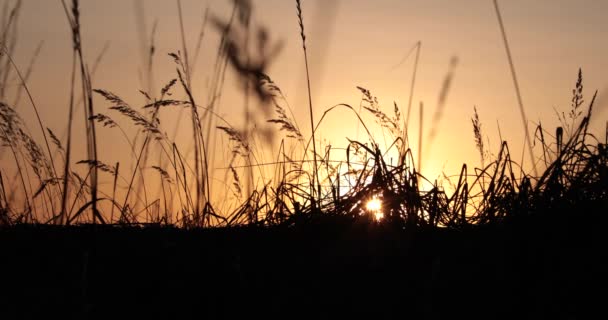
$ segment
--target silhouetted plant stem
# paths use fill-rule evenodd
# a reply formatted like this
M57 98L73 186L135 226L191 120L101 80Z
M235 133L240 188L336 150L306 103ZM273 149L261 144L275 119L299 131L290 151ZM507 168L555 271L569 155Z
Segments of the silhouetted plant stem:
M114 208L116 203L116 191L117 183L119 172L119 162L116 163L113 185L112 198L112 203L113 201L111 208L110 223L114 222L113 221Z
M32 106L38 123L43 136L51 165L52 174L56 177L58 176L55 167L52 153L51 152L46 132L42 123L36 104L22 75L19 69L14 62L6 47L2 43L2 49L13 67L19 79L20 79L21 85L25 91ZM53 207L53 202L51 197L51 207Z
M523 103L519 86L514 65L505 30L500 10L498 4L498 0L494 0L494 5L496 12L505 48L509 64L514 85L518 102L519 109L523 124L525 135L526 141L528 148L529 153L535 176L538 177L538 173L536 165L536 159L535 159L531 141L528 127L528 123Z
M243 82L244 104L244 117L245 123L244 127L245 137L246 140L252 140L253 130L249 128L251 127L250 96L251 89L249 79L245 79ZM247 173L245 176L246 194L250 195L253 189L254 173L251 158L251 153L247 152L245 159L247 166ZM245 31L243 52L245 53L245 65L250 65L251 58L249 52L250 35L249 34L249 19L246 19L245 23ZM253 214L250 218L251 221L255 221Z
M405 120L405 132L407 136L407 134L411 108L414 92L416 80L417 71L419 58L421 47L421 41L418 41L415 46L416 46L416 51L413 71L410 85L410 89L408 101L407 114ZM407 141L406 137L403 138Z
M316 156L317 154L316 149L315 130L313 112L310 79L308 61L307 56L306 39L304 30L303 17L302 13L300 0L296 0L297 12L301 34L302 44L304 56L306 73L309 108L311 130L313 150L313 169L312 188L313 192L311 192L312 198L314 202L315 198L315 192L314 190L316 181L317 195L316 199L320 200L321 194L321 188L318 173Z
M157 21L155 20L150 33L149 41L147 43L145 35L147 31L143 16L139 16L143 14L143 2L138 2L135 4L141 6L141 12L138 12L138 20L141 28L144 35L142 41L144 49L143 60L146 65L145 77L146 81L145 85L147 94L155 93L153 70L153 63L156 50L154 42L157 26ZM144 180L143 170L140 169L140 184L137 185L136 195L139 195L143 188L144 205L147 215L149 212L148 200L145 179ZM144 152L143 159L141 163L142 168L147 167L148 157L150 148L150 144L148 144ZM158 108L155 109L150 118L151 123L157 121L158 112ZM159 100L163 100L162 95ZM149 135L151 133L145 133Z
M80 21L79 0L72 0L72 6L71 15L64 0L61 0L71 27L74 50L78 57L80 68L82 91L84 106L84 112L87 136L87 150L88 160L92 160L90 164L91 173L90 178L92 217L93 215L93 224L98 219L103 220L97 208L98 194L98 168L92 163L97 163L97 146L95 125L95 121L92 116L94 115L92 93L91 79L86 66L82 49L82 45L80 27Z
M418 153L418 165L417 163L418 168L418 172L421 173L422 171L422 147L423 131L423 127L424 113L423 115L424 109L424 105L422 101L420 102L419 113L419 126Z
M203 136L200 120L194 98L191 92L191 86L190 69L186 44L185 39L185 33L183 25L183 19L181 5L181 0L177 0L179 14L180 28L182 43L182 47L184 51L185 67L183 68L185 73L185 82L178 69L178 71L180 80L187 94L191 104L192 118L193 133L195 152L196 192L197 196L195 204L195 219L197 223L205 220L204 214L201 218L200 215L200 206L201 196L206 192L206 198L205 202L209 201L209 189L210 187L208 173L209 175L207 157L205 145L205 140ZM201 180L206 179L206 184Z
M0 213L0 223L5 224L10 224L10 219L9 214L11 211L10 207L10 203L6 195L6 187L5 187L3 175L1 169L0 171L0 187L2 190L2 198L4 203L0 209L2 209L4 213Z
M28 210L31 206L29 202L30 198L28 194L27 188L24 177L23 176L23 171L19 162L15 148L12 142L9 142L9 146L13 155L17 168L20 179L24 190L25 202L27 206ZM4 129L0 125L0 130L2 130L2 134L5 136L8 141L10 141L10 138L8 138L8 135Z
M2 36L0 39L0 44L2 44L3 48L6 48L5 52L8 57L12 56L14 51L17 38L16 33L16 28L17 22L20 12L22 1L18 0L15 3L9 14L5 25L3 25L3 31ZM10 66L11 62L8 58L0 71L2 79L1 83L6 84L11 71ZM6 86L0 86L0 98L4 99L5 95ZM6 2L4 10L7 10L9 2Z
M30 77L33 70L33 67L37 58L42 50L44 44L44 40L40 41L31 59L28 67L23 78L23 83L27 83ZM13 105L16 109L18 106L18 104L21 99L21 97L23 90L23 86L19 86Z
M184 81L180 71L178 69L178 75L181 83L189 99L191 105L192 117L193 135L195 147L195 168L197 183L196 181L197 189L197 199L195 203L195 217L197 221L201 218L200 221L204 221L205 216L199 218L201 197L204 193L206 197L205 202L206 204L210 198L210 185L208 172L208 162L205 141L202 135L202 130L196 104L190 88Z
M139 166L141 160L145 149L147 145L150 138L149 136L146 136L140 151L137 157L136 162L132 176L130 180L129 179L129 184L121 210L124 211L128 203L128 199L131 192L132 188Z
M183 20L182 9L181 0L177 0L178 12L179 16L180 32L182 45L183 55L184 53L185 73L186 81L189 87L191 84L190 69L188 54L188 52L185 39L185 33Z
M228 56L225 49L227 44L227 34L230 30L237 13L238 3L235 2L233 6L229 20L224 29L222 30L220 43L216 54L215 59L209 97L207 103L209 107L204 111L202 118L207 120L206 124L205 143L210 149L210 154L216 154L217 144L215 143L216 139L216 130L212 131L214 118L212 115L216 107L219 106L225 81L225 76L229 61Z
M64 167L63 183L64 187L63 186L62 202L60 220L60 224L64 224L67 219L68 212L67 211L67 206L68 190L69 184L68 182L69 178L71 154L71 137L73 117L74 101L75 76L76 70L76 55L74 51L72 61L71 84L70 100L69 104L68 121L67 135L66 152Z

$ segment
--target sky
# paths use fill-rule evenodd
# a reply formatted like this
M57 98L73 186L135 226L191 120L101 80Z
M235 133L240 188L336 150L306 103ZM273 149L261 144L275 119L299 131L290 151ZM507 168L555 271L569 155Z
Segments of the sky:
M492 153L497 153L500 143L498 126L503 139L509 141L514 158L522 158L524 135L512 78L493 3L489 0L408 0L344 1L302 0L302 6L309 59L313 108L316 119L333 104L344 103L358 107L362 98L357 86L369 89L389 114L395 102L405 114L414 64L413 55L403 60L412 47L420 40L421 46L413 103L410 131L417 133L419 129L418 105L424 103L423 138L423 173L432 179L444 171L449 174L457 174L462 163L480 166L471 123L474 107L479 111L483 133ZM602 94L608 87L608 44L605 40L608 30L605 14L608 10L608 1L539 0L535 1L511 0L499 2L531 132L540 120L550 133L559 123L555 111L568 112L578 69L582 67L587 103L596 89L601 91L592 128L601 136L608 116ZM146 86L140 76L145 64L142 53L142 33L148 35L153 24L157 20L154 84L156 90L175 77L175 65L167 53L181 51L177 1L159 0L81 0L83 47L86 59L92 65L103 48L108 47L93 78L93 87L110 90L136 106L145 102L139 91ZM65 133L69 96L72 46L69 27L60 1L24 0L18 24L19 39L13 57L19 68L26 69L37 46L44 42L28 84L46 126L59 133ZM253 21L268 28L271 42L280 40L285 45L266 71L285 95L303 132L308 136L308 100L303 56L295 1L277 0L253 0ZM181 0L188 51L194 51L206 8L210 16L225 20L229 17L232 1L210 0ZM219 38L217 31L207 26L193 77L194 95L201 100L207 99ZM346 137L361 137L362 133L353 114L342 110L330 113L320 128L319 137L334 147L347 147ZM227 74L225 90L218 113L236 126L242 125L244 100L240 85L231 69ZM128 157L117 144L121 137L117 131L101 130L100 146L103 161L112 163ZM454 69L443 112L438 121L433 121L443 83L455 56L458 62ZM27 100L21 100L18 110L34 132L34 118ZM98 97L95 106L97 112L107 112L108 104ZM437 130L436 138L429 142L429 132L434 125ZM165 114L168 124L175 120L176 114ZM373 130L377 138L382 136L380 129Z

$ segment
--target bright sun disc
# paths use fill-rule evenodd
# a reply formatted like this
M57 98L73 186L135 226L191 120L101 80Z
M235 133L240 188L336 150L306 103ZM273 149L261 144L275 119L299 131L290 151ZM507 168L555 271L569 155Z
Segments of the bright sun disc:
M374 196L372 199L367 202L366 207L367 210L374 215L374 217L377 221L381 220L384 216L384 215L381 211L382 205L381 200L376 197L378 196Z
M367 210L372 211L379 211L381 208L381 203L379 199L374 197L373 199L369 200L366 206Z

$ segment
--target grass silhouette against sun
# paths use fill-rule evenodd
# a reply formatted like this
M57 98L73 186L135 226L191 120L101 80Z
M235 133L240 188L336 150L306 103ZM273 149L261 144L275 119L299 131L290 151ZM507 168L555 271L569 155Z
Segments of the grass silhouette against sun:
M482 168L471 168L464 163L459 174L444 181L449 187L420 175L421 150L424 146L421 126L416 154L412 149L408 127L421 43L416 44L416 59L406 117L396 103L387 113L369 89L357 87L362 96L360 109L344 103L328 108L319 118L313 114L304 17L300 1L295 2L307 79L310 137L303 134L281 89L266 73L267 67L280 51L282 43L271 39L269 30L252 22L253 7L249 1L235 1L231 17L226 21L206 14L194 54L188 50L181 13L182 7L178 1L182 48L164 58L174 60L176 71L158 93L140 90L147 103L137 108L112 92L94 87L92 75L97 63L90 70L83 54L79 0L62 2L72 34L73 52L66 138L62 139L45 126L37 111L44 106L34 101L26 85L31 69L22 75L11 58L17 41L15 27L22 1L3 14L1 88L5 88L11 76L17 76L21 85L12 103L2 89L0 108L0 136L3 156L12 158L11 171L0 170L0 221L1 225L30 224L159 224L191 228L248 225L290 225L335 217L352 220L373 218L377 223L404 226L460 228L496 223L512 218L548 212L564 204L591 203L606 206L608 176L608 125L606 138L597 137L588 131L597 91L586 105L583 100L583 76L579 70L569 113L560 115L561 126L552 132L538 124L531 137L522 101L518 100L534 171L529 173L513 160L506 141L501 141L497 155L492 157L484 145L482 125L476 107L472 119L474 140L480 155ZM351 111L367 134L367 140L350 140L345 149L345 161L331 158L339 149L321 145L315 135L326 116L337 110ZM221 34L207 99L195 97L191 79L207 21ZM236 127L220 116L218 110L226 73L233 71L238 75L245 99L244 127ZM131 148L132 164L107 164L100 161L97 141L102 130L119 130ZM230 160L224 171L226 186L222 191L211 181L217 139L226 139L231 145ZM14 107L21 98L24 90L35 113L43 141L36 141ZM163 127L162 112L189 111L190 126ZM434 115L430 138L435 136L456 61L454 60L440 95L440 106ZM392 138L386 146L377 143L361 113L369 113L379 127ZM154 26L148 39L147 82L153 83L152 68L156 54L154 40L156 30ZM73 159L73 134L86 136L87 159ZM518 97L519 89L499 8L495 1L496 9ZM85 115L85 132L73 133L75 108L82 107ZM277 142L279 151L271 163L265 162L263 141ZM190 145L181 145L167 131L191 130ZM124 117L139 131L135 137L129 137L115 117ZM113 181L110 191L100 187L99 178L104 175ZM274 130L252 125L259 120L275 126ZM397 154L397 164L386 163L389 151ZM232 195L231 203L224 197L214 203L215 193ZM160 186L155 194L147 182L154 178ZM421 103L419 116L422 123L423 107ZM106 101L98 104L95 96Z

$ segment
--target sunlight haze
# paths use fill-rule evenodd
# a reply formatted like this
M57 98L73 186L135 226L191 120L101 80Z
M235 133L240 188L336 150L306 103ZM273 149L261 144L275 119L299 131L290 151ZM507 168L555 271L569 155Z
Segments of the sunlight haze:
M441 177L441 172L457 175L464 161L473 167L481 165L471 125L474 105L479 113L485 142L491 153L497 153L500 145L498 125L503 139L509 141L513 157L522 157L524 134L511 75L492 0L445 1L433 0L329 1L302 1L309 57L313 108L316 120L331 106L344 102L358 110L361 100L359 86L370 90L387 114L392 114L394 102L405 118L414 63L414 53L403 59L419 40L421 47L409 126L410 143L414 154L418 155L419 105L424 104L422 172L431 180ZM608 28L605 18L608 1L500 1L504 22L532 135L539 120L550 133L559 125L556 110L567 114L579 66L583 71L585 101L590 102L594 90L600 90L598 113L605 116L604 89L608 87L608 44L605 40ZM168 81L177 77L174 63L167 53L182 51L177 5L174 1L81 0L81 22L83 50L90 69L103 49L108 46L93 77L93 88L113 92L135 107L146 103L140 91L147 87L143 78L145 50L144 38L149 38L153 24L157 21L152 89L157 93ZM12 58L23 73L39 43L44 42L27 83L45 124L65 140L69 96L72 49L70 29L61 2L25 0L18 21L18 42ZM305 137L309 137L308 99L300 33L294 1L253 1L253 23L268 28L270 42L283 41L282 49L265 71L282 90ZM216 0L202 1L182 0L188 52L193 55L206 8L209 16L193 76L194 97L199 101L207 101L220 36L210 21L212 17L228 20L233 2ZM337 155L348 145L347 138L368 142L352 111L338 110L327 115L316 136L320 144L340 148L332 152ZM215 111L235 127L243 126L243 92L233 69L228 68L222 98ZM132 165L128 146L117 130L99 127L100 159L106 163L122 162L125 169ZM214 179L224 184L230 152L225 136L220 136L216 147ZM443 111L433 123L443 83L453 58L457 58ZM22 97L18 109L35 137L40 134L28 101ZM383 149L391 143L371 116L363 110L363 117ZM170 136L173 132L179 112L162 110L161 118ZM83 134L74 134L75 162L86 156ZM108 113L109 103L95 95L95 112ZM82 109L77 107L73 132L83 132ZM176 137L187 140L189 133L182 133L190 115L185 111ZM266 152L264 162L276 157L278 138ZM117 115L116 120L132 135L136 130ZM255 114L256 125L267 126L263 113ZM596 120L591 128L601 134L605 124ZM16 90L20 80L12 77L10 90ZM435 140L428 141L433 126L436 130ZM184 99L182 91L174 90L178 99Z

